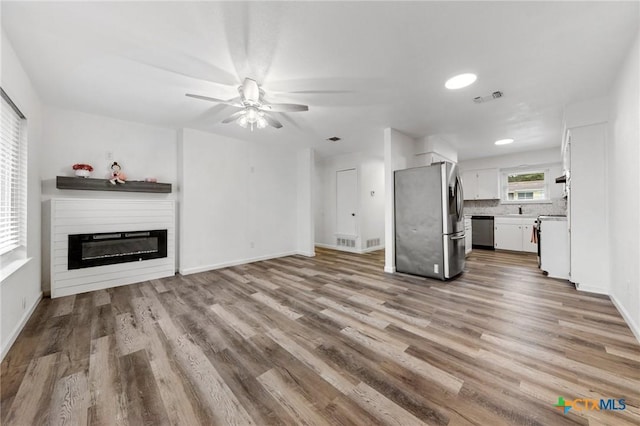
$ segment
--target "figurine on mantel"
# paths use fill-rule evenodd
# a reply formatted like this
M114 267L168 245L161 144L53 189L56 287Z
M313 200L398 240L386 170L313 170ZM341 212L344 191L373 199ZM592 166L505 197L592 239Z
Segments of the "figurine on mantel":
M117 162L113 162L110 168L111 168L112 171L111 176L110 183L114 185L119 184L124 184L126 180L126 176L123 171L122 173L121 167Z

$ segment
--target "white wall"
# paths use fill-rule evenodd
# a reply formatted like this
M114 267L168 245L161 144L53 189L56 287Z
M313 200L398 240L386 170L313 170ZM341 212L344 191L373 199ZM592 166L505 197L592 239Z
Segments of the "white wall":
M314 215L314 197L315 193L312 189L314 184L315 168L315 163L314 152L311 148L300 149L297 155L297 245L298 243L297 251L301 254L312 257L315 256L315 238Z
M366 251L366 241L372 239L379 239L380 243L369 250L384 248L384 241L385 225L384 221L385 213L385 192L384 169L384 159L370 156L365 156L362 160L360 167L360 218L362 249Z
M415 145L415 152L417 156L417 162L421 163L415 166L430 165L432 161L423 161L427 154L434 154L439 157L437 161L447 161L457 163L458 161L458 154L455 148L441 135L430 135L417 139Z
M639 248L640 230L638 215L640 190L640 155L639 151L640 131L640 89L639 80L640 76L639 37L636 37L611 91L610 103L609 128L607 147L609 191L608 208L609 223L610 269L611 296L640 341L640 271L639 266L640 252Z
M416 141L412 138L392 128L386 128L384 131L384 150L385 172L385 264L384 271L390 273L395 273L395 253L394 198L394 171L409 168L415 165L416 158L415 154L416 150Z
M541 165L549 169L550 177L550 195L552 203L531 203L523 204L523 213L530 215L559 214L566 214L566 202L563 198L563 184L555 184L555 178L563 174L562 169L560 143L560 139L558 139L558 148L552 148L540 150L462 161L458 163L461 171L494 168L498 169L524 167ZM497 200L466 200L465 205L465 214L491 214L495 215L517 213L519 205L503 205Z
M94 167L93 178L105 178L109 176L111 162L116 161L121 165L129 180L143 180L148 177L155 177L160 182L170 183L175 186L177 182L177 132L173 129L152 126L47 106L43 110L43 124L46 131L42 143L40 172L43 180L43 197L48 198L54 196L96 198L109 198L120 197L139 198L150 197L175 198L175 194L171 195L164 195L141 193L59 190L55 189L55 176L73 176L72 165L76 163L88 163ZM107 159L110 152L112 160Z
M298 215L298 197L310 197L311 187L301 188L298 184L298 153L275 148L261 143L249 142L189 129L183 129L179 137L179 183L180 273L187 274L258 260L297 253L301 245L297 241L299 228L312 226L310 219L308 225L301 224ZM310 177L313 170L307 170Z
M355 249L350 251L360 252L370 250L380 249L384 243L384 160L373 154L362 152L358 152L321 158L316 159L316 175L314 191L317 195L315 206L316 230L316 244L337 249L344 249L336 246L336 192L337 188L336 173L342 170L353 169L357 170L358 182L357 239ZM366 243L367 239L380 239L380 245L366 249ZM370 196L373 190L374 195Z
M27 256L30 260L14 273L0 282L0 351L3 358L42 296L40 278L41 257L40 252L41 233L40 229L41 219L39 161L40 150L42 146L42 118L41 103L4 32L1 34L1 86L27 118L28 146L27 243Z

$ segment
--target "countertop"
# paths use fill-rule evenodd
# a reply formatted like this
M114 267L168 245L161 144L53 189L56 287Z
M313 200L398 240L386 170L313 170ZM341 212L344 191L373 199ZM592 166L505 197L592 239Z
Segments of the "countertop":
M533 215L523 214L522 215L515 213L517 214L497 214L499 215L491 214L483 214L485 213L480 214L476 213L477 214L470 214L466 215L465 213L465 218L471 218L474 216L486 216L506 218L535 218L539 217L537 215Z

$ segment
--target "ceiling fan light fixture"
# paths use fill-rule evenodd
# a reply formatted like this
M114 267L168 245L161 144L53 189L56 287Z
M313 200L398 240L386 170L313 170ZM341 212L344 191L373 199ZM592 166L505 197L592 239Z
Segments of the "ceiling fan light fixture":
M246 107L242 115L235 121L238 125L244 128L250 128L252 132L254 128L261 129L266 128L269 124L265 118L263 112L254 107Z
M249 123L246 114L242 114L237 120L237 124L246 129Z
M268 125L268 123L264 117L260 116L259 116L256 122L256 127L259 129L263 129L267 127Z
M468 86L474 83L477 79L477 75L470 73L463 73L450 78L445 83L445 88L452 90L460 89Z
M505 145L510 144L514 142L514 139L506 138L508 139L503 139L495 141L494 145Z
M259 115L258 110L254 107L251 106L246 108L246 112L245 116L247 117L247 121L252 124L257 122Z

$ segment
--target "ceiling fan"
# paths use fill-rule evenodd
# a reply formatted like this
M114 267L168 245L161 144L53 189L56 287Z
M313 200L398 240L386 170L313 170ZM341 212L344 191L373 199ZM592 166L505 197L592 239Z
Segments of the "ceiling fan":
M269 126L280 129L282 125L279 121L270 115L271 113L308 111L309 107L306 105L295 104L269 103L264 100L264 92L259 86L255 80L246 77L241 86L238 87L239 97L229 100L225 100L199 95L187 93L186 96L227 105L241 109L222 121L222 123L228 123L235 121L241 126L245 128L249 126L253 132L255 126L259 129Z

